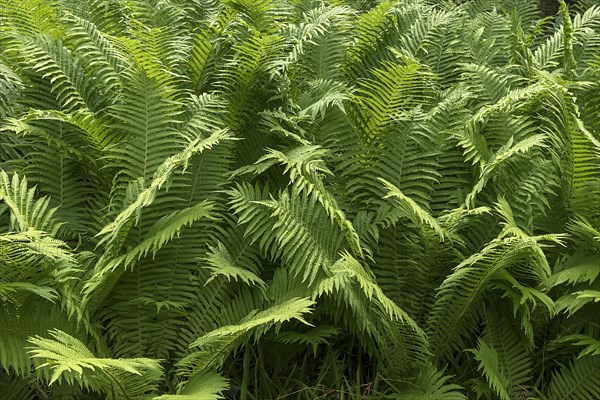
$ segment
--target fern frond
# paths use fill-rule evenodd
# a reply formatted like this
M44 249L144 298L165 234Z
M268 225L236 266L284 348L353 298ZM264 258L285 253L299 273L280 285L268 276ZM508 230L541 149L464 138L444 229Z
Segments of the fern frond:
M500 398L508 400L517 398L527 392L529 388L528 384L532 379L533 365L532 360L528 350L521 336L508 321L504 321L495 314L487 318L487 324L482 338L478 339L478 348L472 351L479 363L479 367L483 372L490 386Z
M468 399L462 391L465 390L459 385L447 382L452 380L451 376L444 375L442 371L438 371L433 365L426 365L415 378L409 382L397 382L394 380L389 380L390 385L394 388L396 392L395 396L402 395L401 399L412 400L464 400Z
M372 276L370 276L360 262L347 253L342 253L341 258L331 266L330 272L337 278L346 275L352 280L356 281L364 294L370 301L375 300L379 305L386 316L391 320L397 320L413 329L417 335L422 335L423 333L415 321L403 310L387 297L376 283Z
M208 333L190 344L190 348L201 346L204 350L193 352L178 363L180 374L189 377L219 364L226 355L230 352L237 341L247 334L256 331L256 337L274 325L278 326L284 322L294 319L306 324L304 314L311 313L314 301L304 298L292 298L280 303L276 304L265 310L251 313L237 325L224 326Z
M591 336L587 335L579 334L572 334L561 337L556 341L559 343L571 343L576 346L580 346L585 347L581 351L578 358L580 358L588 355L592 356L596 356L600 355L600 340Z
M4 170L0 170L0 200L7 205L10 211L11 219L10 223L11 228L21 232L25 232L31 229L36 230L45 231L51 234L55 233L61 225L52 217L57 210L49 207L49 198L43 198L34 200L36 190L35 187L29 188L26 177L21 178L18 174L14 173L11 178Z
M0 392L4 394L5 400L35 400L37 395L35 390L32 386L30 381L17 377L1 373L0 374Z
M53 39L49 35L35 37L26 41L22 49L22 56L30 64L24 66L30 69L50 83L50 89L62 110L71 111L81 108L98 111L105 100L96 81L85 70L77 54L67 48L62 39ZM28 60L35 60L34 62Z
M209 247L209 253L206 259L207 267L205 267L211 271L210 277L206 280L206 285L219 276L223 276L226 277L228 281L232 279L236 281L240 280L249 285L256 286L265 287L266 283L252 271L241 266L236 265L236 261L222 243L218 242L216 247Z
M593 283L600 274L600 270L597 268L598 264L596 255L591 256L583 259L575 259L576 265L553 274L550 278L549 282L551 286L555 286L563 284L575 285L581 283Z
M461 330L465 328L464 323L459 322L473 317L473 306L478 302L481 295L495 274L519 264L525 264L532 275L537 276L541 279L549 275L549 267L544 255L537 241L544 238L531 238L523 239L511 237L491 241L485 248L478 253L471 256L458 265L439 288L437 298L430 315L430 342L433 348L444 349L454 343L461 334ZM453 288L460 286L459 291Z
M556 302L557 312L568 312L569 315L573 315L583 307L590 303L596 303L600 302L600 291L596 290L583 290L570 293L560 298Z
M348 64L346 68L348 74L355 79L364 78L370 76L373 69L380 68L385 61L393 61L394 57L388 47L390 43L398 42L399 30L418 18L419 15L425 11L423 5L413 1L400 4L394 1L384 1L360 15L355 26L355 40L353 44L348 50Z
M27 352L28 341L29 337L37 335L47 335L48 330L60 327L74 335L79 333L77 326L69 321L66 314L62 311L58 305L36 297L29 297L26 301L22 302L17 307L9 302L4 303L0 310L0 362L4 370L11 371L20 376L25 377L30 375L35 365L34 361Z
M116 41L104 32L92 21L73 15L68 14L64 17L68 28L65 36L69 42L73 47L73 51L80 55L83 63L90 74L96 77L102 77L101 90L99 94L118 93L122 90L119 74L131 67L130 61L126 57Z
M20 2L3 1L1 15L6 24L2 27L13 29L18 34L31 37L39 33L48 33L57 26L56 21L58 18L58 11L56 1L34 0L28 0Z
M595 378L600 374L600 359L596 356L586 356L572 361L567 365L562 366L561 369L554 374L548 388L547 398L565 400L591 400L600 397L600 386Z
M418 105L426 103L432 96L430 86L430 82L434 77L426 67L413 60L406 60L406 65L400 62L384 64L383 68L372 71L375 79L362 81L355 93L356 103L360 111L361 124L365 134L370 141L376 140L381 131L399 115L407 113Z
M277 248L272 249L273 254L282 258L289 267L291 272L297 275L302 275L304 281L313 282L322 268L332 264L339 250L343 245L344 239L340 232L329 222L322 208L316 206L317 202L314 197L295 193L281 192L278 200L263 201L258 204L272 210L271 217L276 219L272 233L277 242Z
M262 81L269 64L282 51L282 40L279 36L262 34L252 30L247 40L238 42L233 48L234 54L231 59L228 59L223 69L217 76L217 86L225 95L228 101L228 112L225 119L227 125L235 135L241 135L252 114L258 112L257 103L252 100L267 97L266 86L256 84Z
M20 77L7 65L0 59L0 118L4 118L15 113L16 109L14 102L15 102L18 91L23 88L23 83Z
M331 171L327 168L323 160L327 156L327 151L319 146L306 145L293 148L285 152L270 150L253 165L239 169L237 173L249 172L260 173L277 164L284 166L284 173L289 174L290 182L293 186L292 192L303 192L307 195L315 198L323 207L332 221L336 222L345 233L348 241L358 254L362 253L358 236L352 224L347 218L343 210L341 210L335 198L326 187L324 181L324 177L332 175Z
M155 397L151 400L217 400L222 399L221 393L229 388L230 385L227 379L219 374L211 372L210 372L196 374L190 381L186 382L182 389L178 390L178 394L168 394Z
M331 344L328 338L337 336L340 332L340 329L334 326L321 325L316 327L312 328L305 332L301 332L287 331L281 332L276 336L275 340L282 343L291 344L297 343L311 346L314 354L316 357L318 345L323 344L327 345Z
M351 18L355 12L348 6L319 6L311 9L304 13L301 20L289 25L286 30L286 35L290 40L288 54L285 58L274 61L271 67L272 75L276 72L281 75L285 74L300 87L305 86L307 77L319 81L332 81L339 77L339 69L343 67L348 46L345 35L349 30Z
M214 220L212 203L205 201L197 204L191 207L175 211L158 220L149 230L144 240L124 254L109 261L104 267L106 271L111 271L121 266L126 268L136 261L145 256L151 252L153 256L168 242L179 236L184 228L193 224L200 219L205 219Z
M141 208L149 206L154 200L159 190L168 185L176 171L181 168L184 172L189 163L190 158L194 155L212 147L224 140L231 140L231 137L226 130L219 130L207 138L200 137L188 144L186 148L181 152L166 159L156 168L149 186L141 192L133 202L115 218L115 220L101 230L97 236L104 236L100 243L110 242L116 239L124 225L135 215L139 218Z
M504 377L498 367L500 363L498 359L498 354L494 348L489 346L486 342L480 339L478 342L478 348L473 351L476 360L479 361L479 368L482 369L490 386L494 390L501 400L510 400L511 398L507 389L507 384Z
M43 338L39 336L33 337L29 341L33 346L30 351L32 357L45 361L38 368L49 367L52 374L48 384L64 381L71 383L76 382L83 386L89 386L94 389L103 391L109 398L116 399L116 393L120 397L132 399L139 398L146 393L152 391L162 375L162 368L157 360L147 359L122 359L100 358L95 357L81 341L66 333L56 329L49 332L53 339Z
M119 169L119 173L126 182L140 178L148 181L165 159L182 150L184 144L174 127L179 121L178 117L181 113L181 105L173 100L173 89L166 85L161 86L159 82L151 78L143 70L128 74L124 84L126 89L119 101L110 108L110 112L116 121L112 127L120 131L119 137L127 140L125 145L112 148L108 156L112 161L111 165ZM143 106L138 105L143 101Z
M546 136L542 134L538 134L527 138L513 145L513 140L512 138L493 155L489 161L482 166L479 179L471 191L466 198L466 204L472 207L475 205L476 196L482 191L492 175L495 169L501 164L510 158L516 155L525 153L536 147L545 147L544 141L546 140Z
M440 225L427 211L422 208L410 198L403 194L397 187L383 179L380 179L388 191L388 194L383 199L392 197L396 199L396 203L403 214L410 219L417 226L421 226L423 224L428 226L435 231L442 241L449 236L448 234Z
M191 42L191 49L184 70L187 70L187 76L195 93L199 93L210 84L214 76L217 72L217 63L218 57L222 52L224 47L223 43L214 37L214 33L207 29L203 29L192 37Z

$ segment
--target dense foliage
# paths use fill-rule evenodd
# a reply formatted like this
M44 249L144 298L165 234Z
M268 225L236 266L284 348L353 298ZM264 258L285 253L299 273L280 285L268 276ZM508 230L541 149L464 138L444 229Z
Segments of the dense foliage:
M0 0L0 399L346 399L353 398L435 400L486 399L600 399L600 7L582 0L570 9L562 1L558 14L542 19L535 1L511 0L355 0Z

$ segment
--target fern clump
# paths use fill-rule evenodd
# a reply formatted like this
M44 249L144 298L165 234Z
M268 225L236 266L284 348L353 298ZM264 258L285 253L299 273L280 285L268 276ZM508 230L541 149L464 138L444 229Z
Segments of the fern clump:
M594 1L556 2L554 9L534 0L388 0L384 1L196 0L0 0L0 381L0 399L365 399L598 400L600 395L600 9Z

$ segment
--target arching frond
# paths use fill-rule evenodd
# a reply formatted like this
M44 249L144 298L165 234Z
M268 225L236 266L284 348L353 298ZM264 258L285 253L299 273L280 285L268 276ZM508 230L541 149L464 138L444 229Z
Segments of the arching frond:
M430 325L431 332L435 332L434 336L430 336L430 343L437 348L446 348L446 346L452 346L461 334L459 326L465 327L463 321L474 318L474 307L482 293L482 291L498 272L508 269L514 265L524 263L533 273L541 278L549 274L549 267L543 253L531 252L531 248L539 248L538 240L545 238L529 238L525 239L512 237L492 241L480 252L469 257L456 267L440 287L436 302L431 310ZM461 286L460 292L452 289L457 284Z
M83 386L88 386L93 389L104 392L111 400L122 396L126 398L141 398L146 392L150 391L162 374L162 368L157 360L147 359L122 359L100 358L95 357L81 341L59 330L52 330L49 335L54 339L34 337L28 341L33 345L30 352L34 358L38 358L44 361L38 368L48 367L51 373L50 384L56 381L76 382Z
M232 349L236 342L247 334L254 333L258 336L273 326L278 326L282 323L294 319L307 324L303 315L311 312L314 302L304 298L293 298L261 311L253 312L236 325L224 326L208 333L190 344L190 347L203 347L203 350L197 351L186 357L178 364L182 375L190 377L222 363L223 359Z

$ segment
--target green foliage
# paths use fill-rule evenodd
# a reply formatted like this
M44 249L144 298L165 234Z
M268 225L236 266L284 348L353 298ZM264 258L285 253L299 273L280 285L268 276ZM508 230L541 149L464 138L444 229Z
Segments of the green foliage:
M542 19L537 1L497 0L324 1L254 0L104 0L82 1L0 0L0 397L20 399L326 399L600 399L600 122L600 9L593 1L557 2L556 15Z

